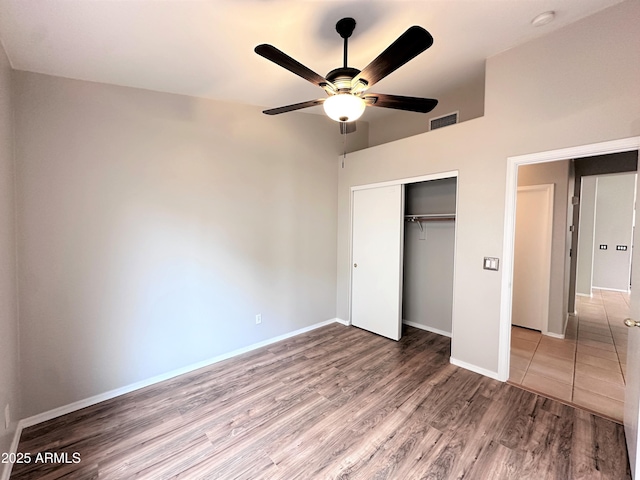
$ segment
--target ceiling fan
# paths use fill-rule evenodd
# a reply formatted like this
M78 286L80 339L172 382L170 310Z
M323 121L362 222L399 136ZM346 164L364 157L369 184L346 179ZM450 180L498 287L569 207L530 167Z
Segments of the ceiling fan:
M344 40L343 66L332 70L324 77L316 73L272 45L266 44L259 45L254 49L256 53L325 90L329 97L263 110L265 114L276 115L322 104L327 115L334 120L339 122L341 134L355 132L355 122L362 114L367 106L371 106L426 113L434 109L438 101L433 99L373 93L369 93L367 89L433 45L433 38L428 31L419 26L412 26L361 71L347 66L348 39L357 25L353 18L343 18L336 23L336 31Z

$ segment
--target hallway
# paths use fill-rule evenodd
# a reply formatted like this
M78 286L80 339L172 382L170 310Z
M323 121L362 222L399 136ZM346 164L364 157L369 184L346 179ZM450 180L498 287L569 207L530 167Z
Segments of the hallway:
M564 339L543 336L540 332L513 326L511 338L511 357L509 382L527 389L600 414L619 422L623 421L626 365L627 328L622 321L629 316L629 295L621 292L594 289L592 298L576 296L577 315L569 319Z

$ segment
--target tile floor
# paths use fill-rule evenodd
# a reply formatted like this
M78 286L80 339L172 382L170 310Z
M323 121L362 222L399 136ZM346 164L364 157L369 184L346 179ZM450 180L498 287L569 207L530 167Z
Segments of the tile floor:
M512 326L510 382L563 401L580 406L618 421L622 423L626 367L627 328L622 321L629 316L629 294L595 289L592 297L576 297L577 316L570 317L564 339L542 336L540 332Z

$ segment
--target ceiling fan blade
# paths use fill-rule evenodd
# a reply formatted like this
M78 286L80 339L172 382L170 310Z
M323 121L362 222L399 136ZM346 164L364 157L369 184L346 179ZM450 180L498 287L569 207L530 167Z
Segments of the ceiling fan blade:
M358 80L365 80L368 88L373 85L412 59L430 47L433 43L433 38L428 31L419 26L412 26L357 75L352 81L352 85L357 85Z
M263 113L270 115L275 115L279 114L293 111L314 106L323 104L326 99L316 99L318 100L313 100L285 106L264 110Z
M427 113L434 109L438 103L438 100L425 98L381 94L371 93L364 96L365 102L370 106L389 108L422 113Z
M322 88L329 88L329 92L335 92L335 86L321 76L275 47L268 44L262 44L255 47L254 51L258 54L284 68L310 82Z
M340 134L347 134L354 133L356 130L356 122L354 121L352 122L340 122L339 124L340 130Z

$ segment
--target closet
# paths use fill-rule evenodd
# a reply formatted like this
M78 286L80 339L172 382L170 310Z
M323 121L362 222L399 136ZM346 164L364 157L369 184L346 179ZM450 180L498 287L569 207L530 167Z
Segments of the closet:
M395 340L401 339L402 323L451 337L457 177L444 174L432 176L352 187L352 213L350 324Z
M457 178L444 178L405 185L405 206L403 272L402 319L405 324L451 337L452 327L453 283L455 234L456 198Z

